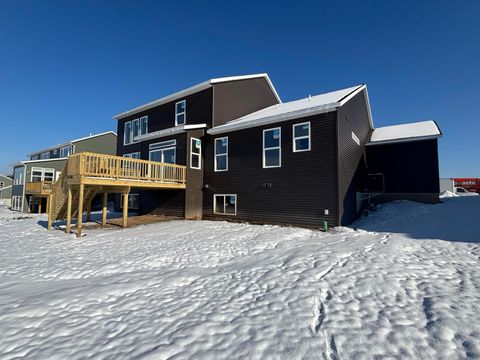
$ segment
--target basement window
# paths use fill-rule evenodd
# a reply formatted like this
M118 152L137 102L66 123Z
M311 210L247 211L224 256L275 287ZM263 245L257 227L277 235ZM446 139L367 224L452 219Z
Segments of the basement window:
M237 198L237 194L214 194L214 214L225 215L236 215Z
M176 103L175 106L175 124L176 126L180 125L184 125L186 121L186 100L182 100L182 101Z
M310 126L310 122L306 122L302 123L293 125L293 152L297 152L310 151L311 137Z
M201 169L201 140L196 138L191 138L190 160L190 167L193 169Z
M128 197L128 209L137 210L139 209L139 194L129 194ZM120 208L124 209L123 208L123 202L124 196L125 195L121 194Z
M281 128L281 127L263 130L263 168L270 168L281 167Z
M219 138L215 139L215 151L214 170L215 172L224 171L228 171L228 137L221 137L223 138Z

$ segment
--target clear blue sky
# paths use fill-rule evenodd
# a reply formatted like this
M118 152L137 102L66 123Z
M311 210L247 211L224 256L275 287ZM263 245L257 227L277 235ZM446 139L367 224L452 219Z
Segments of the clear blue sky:
M155 1L4 1L0 1L0 104L1 110L0 172L12 172L9 164L22 159L31 151L93 133L116 129L114 114L213 77L265 72L269 74L283 100L286 101L367 82L376 126L431 119L436 119L445 135L440 141L440 167L442 176L480 176L479 117L480 51L480 3L476 1L305 1L236 1L167 2Z

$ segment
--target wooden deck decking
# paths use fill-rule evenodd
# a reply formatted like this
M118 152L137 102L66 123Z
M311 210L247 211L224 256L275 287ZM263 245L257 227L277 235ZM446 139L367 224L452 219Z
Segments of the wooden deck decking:
M122 226L127 227L128 205L128 194L132 188L153 189L186 189L186 166L101 154L83 152L69 157L66 166L60 177L52 186L48 199L47 208L49 216L48 226L49 230L53 221L59 219L66 219L66 231L70 233L72 217L77 217L77 236L81 236L82 224L82 216L85 209L87 213L87 221L90 217L91 202L96 194L102 194L102 224L106 224L107 193L123 193L123 213Z

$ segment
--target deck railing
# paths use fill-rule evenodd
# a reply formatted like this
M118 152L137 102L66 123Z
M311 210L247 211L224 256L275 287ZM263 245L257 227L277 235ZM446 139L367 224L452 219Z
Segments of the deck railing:
M37 181L33 182L29 182L25 183L25 192L28 193L42 194L51 192L53 188L54 182L52 181Z
M93 178L134 180L171 183L186 184L186 167L181 165L144 160L138 159L134 159L117 156L102 154L84 152L70 156L67 165L67 175L72 176L89 177Z

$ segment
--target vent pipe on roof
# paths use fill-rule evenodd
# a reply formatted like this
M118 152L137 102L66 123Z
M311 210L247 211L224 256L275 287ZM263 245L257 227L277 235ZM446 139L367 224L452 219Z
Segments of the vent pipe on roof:
M309 101L311 101L311 95L309 93Z

